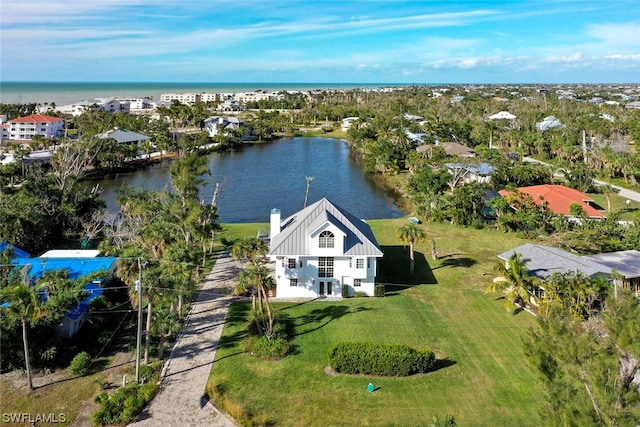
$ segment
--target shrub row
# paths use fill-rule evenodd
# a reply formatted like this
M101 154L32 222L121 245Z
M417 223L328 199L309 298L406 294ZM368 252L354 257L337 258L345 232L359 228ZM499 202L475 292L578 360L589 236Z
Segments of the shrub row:
M336 371L351 374L365 374L383 376L406 376L414 374L427 372L432 369L436 358L432 351L419 351L405 345L392 345L369 343L339 343L332 348L329 353L329 364Z

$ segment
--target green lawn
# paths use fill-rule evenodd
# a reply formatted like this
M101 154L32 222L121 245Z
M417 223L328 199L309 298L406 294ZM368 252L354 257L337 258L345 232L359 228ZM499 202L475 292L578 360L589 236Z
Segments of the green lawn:
M296 334L293 340L293 354L277 362L262 361L243 353L240 346L249 309L248 304L235 304L230 313L209 382L221 390L226 401L241 407L258 422L281 425L428 425L433 415L453 413L459 425L487 426L500 425L534 426L539 424L538 409L542 403L542 391L523 354L521 336L536 322L530 314L511 315L505 311L502 301L482 292L492 278L492 268L497 262L496 254L523 243L512 236L492 231L463 229L441 224L423 224L430 238L416 247L416 278L408 277L408 254L395 237L396 231L407 219L369 221L385 254L380 266L381 281L395 284L385 298L362 298L333 302L281 303L275 305L277 309L284 310L295 320ZM340 375L333 377L324 373L329 347L340 341L368 341L406 344L419 349L431 347L438 355L437 369L429 374L405 378L389 378ZM440 260L431 260L431 238L435 239ZM373 382L377 389L373 394L366 391L368 382Z

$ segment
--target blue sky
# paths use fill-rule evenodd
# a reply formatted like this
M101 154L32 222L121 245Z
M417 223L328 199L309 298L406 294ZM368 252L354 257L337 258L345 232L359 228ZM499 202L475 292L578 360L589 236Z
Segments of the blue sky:
M594 83L640 82L640 0L562 1L435 1L233 0L3 0L0 9L1 81L253 82L296 83Z

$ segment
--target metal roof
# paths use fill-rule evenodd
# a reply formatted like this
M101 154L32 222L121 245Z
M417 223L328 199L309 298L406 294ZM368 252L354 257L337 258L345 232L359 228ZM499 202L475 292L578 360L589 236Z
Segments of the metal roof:
M633 278L640 277L640 251L636 250L627 250L625 251L621 251L584 256L582 257L584 258L605 266L627 278Z
M514 253L519 253L523 259L528 259L530 260L526 265L529 275L544 279L556 273L563 274L571 272L580 272L589 277L597 275L609 275L612 271L610 267L581 256L576 255L557 248L528 243L498 255L498 258L508 261Z
M117 143L127 143L138 142L152 139L150 137L140 133L123 129L117 128L102 133L97 135L98 137L103 139L110 138L115 139Z
M344 255L351 256L368 256L381 257L383 254L368 224L363 220L356 217L342 208L323 198L317 202L281 221L281 231L271 241L269 254L278 256L295 255L301 256L312 255L309 246L309 235L325 223L330 223L345 233Z

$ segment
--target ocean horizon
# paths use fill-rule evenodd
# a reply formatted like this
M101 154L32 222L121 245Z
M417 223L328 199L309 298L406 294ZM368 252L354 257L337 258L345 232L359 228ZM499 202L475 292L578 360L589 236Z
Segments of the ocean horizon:
M289 91L298 90L333 90L363 88L400 87L411 86L417 84L383 83L271 83L267 82L259 83L219 82L215 83L195 82L68 82L54 81L50 82L22 81L1 81L0 86L0 103L31 103L63 105L88 99L114 97L148 97L156 101L160 101L160 95L164 93L216 92L217 93L253 91L257 90L276 91L285 90ZM420 84L426 86L431 84Z

